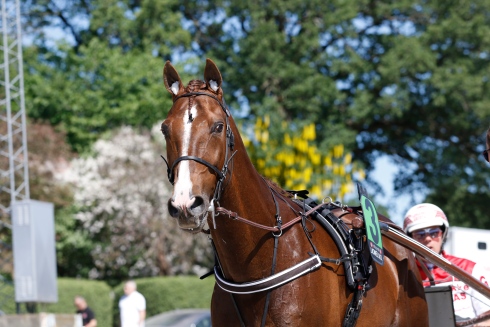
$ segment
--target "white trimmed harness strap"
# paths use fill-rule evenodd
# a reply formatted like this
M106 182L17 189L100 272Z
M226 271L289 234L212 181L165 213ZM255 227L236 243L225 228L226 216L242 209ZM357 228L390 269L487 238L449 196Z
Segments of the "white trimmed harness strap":
M220 288L227 292L237 294L250 294L269 290L278 287L296 279L317 269L321 266L322 263L319 255L315 255L289 268L278 273L262 279L250 282L240 283L235 283L225 280L222 274L220 267L216 266L214 268L216 282Z

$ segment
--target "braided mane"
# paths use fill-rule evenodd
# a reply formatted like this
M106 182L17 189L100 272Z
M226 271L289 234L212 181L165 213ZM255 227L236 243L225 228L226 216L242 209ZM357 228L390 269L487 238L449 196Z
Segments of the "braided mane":
M205 82L200 80L191 80L188 84L185 90L186 93L195 92L206 89L207 86ZM189 96L188 110L189 120L192 121L191 108L192 108L195 97L196 96L191 96L190 98Z

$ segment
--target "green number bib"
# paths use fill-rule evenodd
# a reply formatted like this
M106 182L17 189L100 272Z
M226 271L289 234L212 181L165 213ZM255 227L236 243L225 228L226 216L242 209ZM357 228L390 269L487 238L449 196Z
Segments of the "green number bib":
M385 264L384 263L384 256L381 233L378 221L378 217L377 212L372 201L365 196L366 195L361 195L360 200L363 212L364 219L366 228L366 232L368 240L368 246L370 254L374 261L381 265Z

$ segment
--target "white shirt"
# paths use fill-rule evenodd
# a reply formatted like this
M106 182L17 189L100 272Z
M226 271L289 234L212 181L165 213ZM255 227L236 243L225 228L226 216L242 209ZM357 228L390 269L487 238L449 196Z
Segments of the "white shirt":
M140 316L140 311L146 310L146 301L144 297L141 293L135 291L130 294L122 296L119 302L120 315L121 319L121 327L144 327L144 321L139 324Z
M456 315L462 318L473 318L489 310L490 310L490 300L463 282L458 280L437 284L438 286L447 285L452 286L453 301L454 311ZM471 274L476 279L489 287L490 277L490 267L476 263Z
M473 290L472 295L474 296L472 297L473 307L477 316L485 312L490 310L490 299L477 292ZM474 268L472 274L475 278L490 288L490 266L487 264L482 264L476 263Z

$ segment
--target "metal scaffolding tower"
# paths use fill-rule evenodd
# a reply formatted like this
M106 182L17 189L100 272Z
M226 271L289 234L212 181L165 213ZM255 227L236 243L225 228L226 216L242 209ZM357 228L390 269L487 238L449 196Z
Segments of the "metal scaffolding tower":
M19 0L10 1L1 0L1 21L2 43L0 47L0 52L3 56L3 62L0 66L0 83L3 87L0 91L0 170L1 181L0 188L2 196L0 204L0 212L3 224L8 226L9 224L6 218L10 213L10 205L18 200L29 199L28 159L26 133L26 122L24 92L22 45L20 10Z
M24 88L20 0L1 0L1 33L0 52L3 56L3 64L0 57L0 92L0 308L16 303L16 312L20 313L20 303L25 303L27 312L33 312L37 303L52 303L58 301L54 227L54 207L52 203L30 200L29 187L28 161ZM11 292L2 292L2 287L15 290L15 299ZM15 283L14 289L12 279Z
M0 290L4 287L12 287L10 282L4 276L12 276L13 263L12 248L12 232L11 205L18 201L29 199L28 159L26 133L26 121L24 95L23 65L20 8L20 0L1 0L1 21L0 25L2 40L0 44L0 72L0 127ZM12 299L0 298L0 311L5 301L12 301Z

